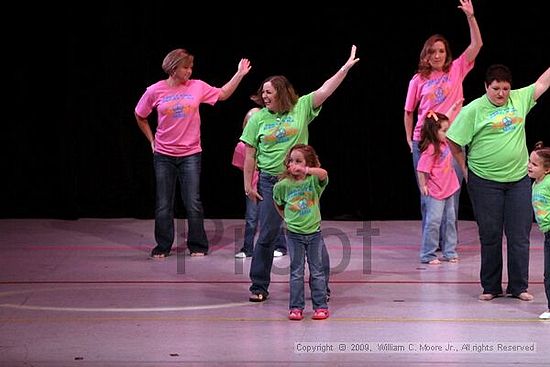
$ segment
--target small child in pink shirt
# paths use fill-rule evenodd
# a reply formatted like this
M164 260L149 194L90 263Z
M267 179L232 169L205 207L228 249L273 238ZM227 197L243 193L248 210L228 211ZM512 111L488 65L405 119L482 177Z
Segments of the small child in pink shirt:
M440 227L445 226L445 238L442 238L442 251L444 260L455 263L459 260L456 250L457 241L456 218L454 206L453 194L461 187L452 164L452 155L446 140L446 132L449 127L449 119L445 114L429 111L422 127L420 145L421 154L417 168L419 189L424 198L426 216L425 216L420 255L420 262L434 265L441 264L435 253L439 245Z

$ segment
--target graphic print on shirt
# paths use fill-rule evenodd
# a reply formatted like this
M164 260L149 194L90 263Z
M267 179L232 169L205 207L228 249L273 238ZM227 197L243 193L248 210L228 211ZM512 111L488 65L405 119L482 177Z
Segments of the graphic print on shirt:
M541 218L547 215L548 215L548 211L543 208L547 208L550 203L548 203L546 198L543 195L534 193L533 195L533 199L532 200L535 213L535 216Z
M298 134L298 129L292 127L293 120L292 116L286 116L282 118L276 118L276 120L270 123L266 123L262 128L263 132L263 143L271 144L275 144L285 142L290 140L294 136Z
M311 208L315 203L313 192L313 189L310 184L309 184L294 188L289 192L287 199L289 205L287 206L290 211L297 212L301 216L311 214Z
M183 103L183 101L188 100L192 100L193 96L189 94L182 93L180 94L166 96L162 98L159 105L159 109L167 116L171 118L179 119L184 118L189 115L192 109L192 105L187 103Z
M508 132L513 131L525 120L521 117L517 117L515 113L516 111L513 107L505 110L499 110L497 114L492 114L491 119L491 128L496 132L501 132L505 133Z
M442 165L444 164L447 157L451 154L450 149L448 145L445 145L443 149L440 152L440 154L438 160L438 164ZM444 167L443 170L444 173L449 173L451 169L454 170L452 166L451 160L450 159Z
M448 86L449 78L447 75L443 75L442 77L435 79L430 80L426 82L426 86L430 88L430 92L427 96L428 100L431 101L431 105L437 105L443 103L449 94L449 88Z

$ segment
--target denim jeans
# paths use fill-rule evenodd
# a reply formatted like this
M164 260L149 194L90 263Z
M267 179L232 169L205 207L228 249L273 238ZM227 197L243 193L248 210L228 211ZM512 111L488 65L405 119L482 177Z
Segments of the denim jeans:
M248 197L245 197L246 203L245 220L244 241L243 246L240 251L245 253L247 257L252 255L254 246L254 242L256 231L258 219L257 214L257 204L253 200Z
M414 173L418 184L418 175L417 168L419 159L421 154L418 141L412 141L412 152ZM453 194L455 218L455 227L457 234L457 243L458 241L458 216L460 196L461 188L460 188ZM461 186L464 178L462 170L459 165L457 161L453 157L452 161L454 169L458 179L460 186ZM420 203L422 224L422 228L425 227L426 205L424 201L424 195L420 195ZM446 226L442 225L439 232L440 237L438 245L444 252L444 238L446 238ZM446 221L443 219L442 224Z
M478 227L481 246L481 266L480 273L481 285L485 294L502 294L502 282L503 260L502 249L503 231L506 236L507 244L507 256L508 284L506 293L516 296L523 292L527 291L528 285L529 255L529 239L533 218L531 199L531 181L528 176L516 182L502 183L484 179L469 171L467 185Z
M273 200L273 186L278 181L278 177L261 172L259 176L258 191L263 198L258 204L259 235L253 250L253 254L250 269L250 278L252 283L249 289L252 293L267 295L269 294L268 289L270 282L270 277L273 261L273 252L277 245L281 240L281 229L283 220L276 209ZM324 245L323 265L328 278L330 271L330 263L328 253Z
M548 308L550 311L550 231L544 233L544 281L545 291L547 299L548 304Z
M281 227L280 233L276 243L275 249L283 253L283 254L287 254L287 246L286 235L284 227Z
M310 280L309 284L311 293L313 309L327 308L327 291L325 275L322 263L323 253L322 249L324 245L320 231L315 233L306 235L294 233L289 231L287 236L290 259L290 279L289 283L290 291L289 309L305 309L304 288L304 283L305 261L307 257L307 261L310 275Z
M244 253L248 256L252 256L253 252L254 245L254 241L258 223L258 216L257 203L248 197L246 197L245 225L244 236L244 240L243 247L239 250ZM279 237L276 244L275 249L280 251L286 254L287 250L286 240L284 228L281 226Z
M425 196L424 199L426 211L424 225L422 233L422 242L420 254L420 262L426 263L437 258L435 253L440 240L440 228L445 228L445 236L441 238L443 255L446 260L457 258L456 248L457 240L455 221L454 199L452 196L443 200L439 200L430 196Z
M174 241L174 207L176 187L176 182L179 180L181 196L186 210L188 225L187 246L190 252L201 252L207 254L209 245L204 226L203 208L200 198L201 153L183 157L175 157L154 153L154 166L156 181L155 237L158 250L169 253Z
M278 180L277 176L273 176L266 173L261 172L259 176L258 188L258 192L264 199L258 202L258 219L261 224L259 230L259 234L253 251L253 255L250 268L250 278L252 282L250 289L251 293L269 295L268 289L270 282L270 276L273 260L273 253L282 224L282 219L275 207L273 200L273 186Z

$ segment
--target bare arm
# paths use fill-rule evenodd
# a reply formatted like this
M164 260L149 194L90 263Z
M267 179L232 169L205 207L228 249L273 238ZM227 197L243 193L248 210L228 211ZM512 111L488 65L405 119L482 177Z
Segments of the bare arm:
M350 56L342 68L337 71L332 77L325 81L321 87L314 92L313 99L313 107L317 108L322 105L327 98L333 93L342 82L346 76L349 70L353 65L359 61L359 58L355 58L356 50L356 46L352 45Z
M474 13L473 5L471 0L460 0L461 5L457 7L465 13L468 22L470 33L470 43L466 50L466 57L469 62L472 62L477 56L483 44L479 27L475 18Z
M139 116L140 115L135 114L135 116L138 126L140 129L144 134L150 143L153 153L154 151L154 137L147 119Z
M534 100L536 101L549 87L550 83L550 68L548 68L538 79L535 84Z
M447 142L451 151L453 155L453 156L461 168L466 182L468 181L468 177L465 157L464 152L461 146L457 144L453 141L448 138L447 137Z
M274 200L273 202L278 213L281 217L282 218L284 219L284 206L280 205L282 206L276 204Z
M256 159L255 161L256 152L255 148L247 144L246 147L246 153L243 172L244 186L245 195L252 199L253 201L262 200L264 199L257 193L257 188L252 186L252 180L256 165Z
M307 174L317 176L320 181L324 181L327 179L328 175L327 171L325 169L318 167L307 167Z
M421 194L426 196L429 194L427 186L427 173L423 172L417 171L418 181L419 189L421 193Z
M240 60L238 65L238 69L234 76L222 87L217 101L223 101L229 98L234 92L240 83L243 77L249 72L251 68L250 61L244 58Z
M412 151L412 141L413 125L413 121L414 117L413 112L408 111L404 111L404 124L406 136L406 139L409 146L411 153Z
M462 98L453 103L453 105L443 114L448 117L457 109L461 108L464 101L464 98Z

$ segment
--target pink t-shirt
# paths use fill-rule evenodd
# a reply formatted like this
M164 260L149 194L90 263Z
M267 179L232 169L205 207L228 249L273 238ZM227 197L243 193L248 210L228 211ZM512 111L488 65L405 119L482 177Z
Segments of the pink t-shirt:
M460 187L457 176L452 163L452 154L446 142L442 142L440 147L441 151L438 157L434 157L434 147L431 143L426 150L422 152L418 163L417 170L420 172L428 173L427 184L429 195L439 200L443 200L454 194Z
M155 151L166 155L179 157L194 154L202 151L200 141L200 127L201 121L199 111L200 104L205 103L213 105L217 102L221 90L202 81L190 79L185 84L173 87L169 86L166 80L160 81L148 87L136 106L135 111L138 116L147 118L153 109L157 109L158 124L155 136Z
M246 144L241 141L239 141L235 147L232 159L232 165L244 171L244 165L246 154ZM255 170L252 179L252 187L257 188L257 183L259 179L259 174L258 170Z
M449 72L435 71L430 74L429 79L424 79L418 74L414 75L409 84L404 111L414 112L418 105L418 111L417 115L418 119L414 129L413 138L414 141L420 141L421 137L421 128L427 113L431 110L441 113L447 113L456 101L463 99L463 88L462 84L465 77L474 66L474 62L467 62L466 53L464 53L452 62ZM449 120L451 124L461 108L457 108L450 113Z

